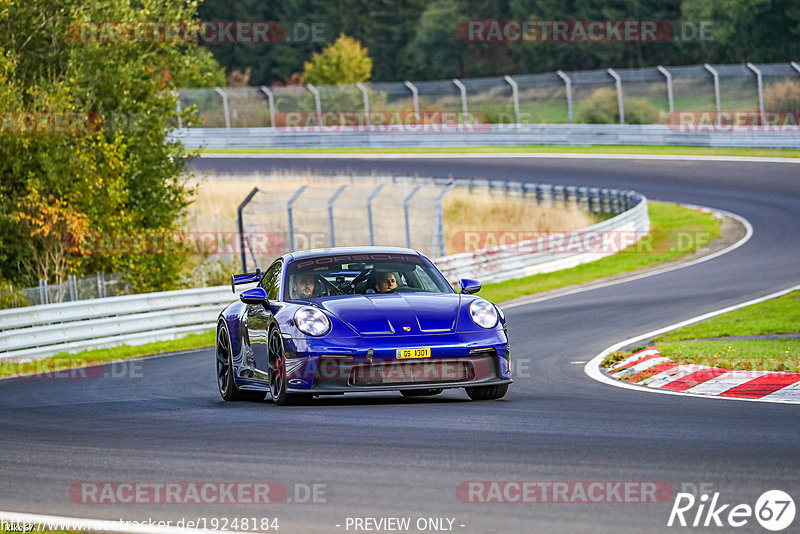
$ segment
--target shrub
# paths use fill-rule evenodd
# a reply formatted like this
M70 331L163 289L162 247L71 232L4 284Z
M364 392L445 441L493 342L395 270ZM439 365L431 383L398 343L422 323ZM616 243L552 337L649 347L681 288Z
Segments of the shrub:
M800 83L792 80L786 80L786 81L772 85L766 88L764 92L764 101L765 109L769 111L800 111Z
M32 305L25 296L23 290L12 286L10 282L0 277L0 309L12 308Z
M607 88L600 88L593 92L591 96L582 104L577 115L578 122L592 124L611 124L620 122L618 99L616 90ZM624 98L625 124L653 124L657 122L659 117L659 112L657 108L645 100L637 98Z

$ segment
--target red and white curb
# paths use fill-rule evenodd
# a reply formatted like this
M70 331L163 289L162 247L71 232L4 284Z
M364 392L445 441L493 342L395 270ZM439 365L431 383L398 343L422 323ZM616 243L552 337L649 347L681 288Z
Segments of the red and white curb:
M657 347L650 347L636 353L608 368L609 376L642 386L677 392L734 398L800 402L800 373L793 373L762 371L745 371L676 362L659 354Z
M702 388L694 389L700 382L690 385L683 390L669 389L660 386L663 380L667 384L675 380L668 380L674 375L664 374L659 377L659 382L648 381L649 388L639 384L617 379L601 370L601 364L609 354L635 344L652 339L664 333L732 311L782 296L796 290L800 290L800 284L791 287L754 299L707 313L617 342L597 355L585 364L584 371L590 378L608 385L639 392L698 397L719 400L800 404L800 384L796 382L783 384L787 390L780 395L787 395L787 398L778 398L773 395L777 390L759 397L729 396L708 393L705 388L723 388L719 381L710 383ZM756 372L723 370L729 374L723 380L734 380L747 379L744 384L761 376L753 376ZM698 366L688 366L684 364L677 364L673 372L681 379L701 370ZM656 356L652 352L646 355L639 355L642 360L638 365L645 364L644 356ZM758 372L775 375L793 375L793 373L774 373ZM661 360L654 365L666 364L666 360ZM760 382L755 382L749 387L758 386ZM698 378L703 375L695 375L692 379ZM665 373L661 369L658 374ZM684 383L678 382L674 386Z

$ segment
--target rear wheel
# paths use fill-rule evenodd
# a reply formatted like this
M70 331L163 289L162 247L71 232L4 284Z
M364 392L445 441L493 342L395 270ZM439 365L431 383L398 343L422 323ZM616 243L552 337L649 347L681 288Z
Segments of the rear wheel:
M401 390L401 394L405 397L410 397L433 396L442 393L443 389L439 388L429 388L427 389Z
M269 339L269 382L271 395L274 402L279 406L305 404L311 401L313 395L307 394L293 394L287 392L287 384L285 362L285 356L282 339L279 330L274 327L270 330Z
M473 400L495 400L504 397L508 390L509 384L499 384L499 385L475 387L469 387L465 388L467 395Z
M232 362L232 354L230 340L226 327L220 324L217 331L216 350L216 364L218 388L221 396L225 401L258 401L264 399L266 393L254 391L244 391L239 389L236 385L234 379L234 368Z

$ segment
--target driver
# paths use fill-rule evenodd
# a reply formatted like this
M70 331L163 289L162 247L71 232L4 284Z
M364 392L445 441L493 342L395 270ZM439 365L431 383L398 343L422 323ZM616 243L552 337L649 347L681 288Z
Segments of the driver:
M379 273L376 280L375 289L376 293L385 293L389 292L394 289L397 288L397 284L395 274L391 272L386 272L382 273Z
M302 299L312 298L314 296L315 284L315 275L310 272L302 272L294 275L292 281L292 285L291 287L293 298Z

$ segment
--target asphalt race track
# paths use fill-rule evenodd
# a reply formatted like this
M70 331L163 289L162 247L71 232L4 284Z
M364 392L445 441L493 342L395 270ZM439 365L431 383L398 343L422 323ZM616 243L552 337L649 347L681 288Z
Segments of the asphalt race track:
M754 504L764 491L781 488L800 504L800 406L684 397L626 390L595 382L583 373L584 362L619 340L800 283L800 164L685 161L553 159L464 159L456 156L438 159L355 160L297 159L199 159L192 164L199 171L246 172L298 169L325 172L386 173L488 178L635 189L653 200L694 203L735 212L751 221L755 234L746 245L713 260L655 276L512 308L507 313L517 377L505 400L471 403L462 389L424 400L406 399L397 394L323 399L308 407L277 408L271 402L224 404L216 389L212 350L147 359L121 377L75 380L8 380L0 382L0 510L112 519L173 519L205 517L278 517L281 533L346 532L347 517L409 517L452 518L455 533L703 531L666 526L674 498L656 504L584 503L467 503L457 499L456 488L463 481L664 481L679 492L683 484L710 484L722 504ZM69 487L82 481L142 482L277 481L286 486L293 501L296 485L325 484L323 502L258 505L97 505L71 501ZM754 517L738 532L765 532ZM729 526L704 531L731 531ZM798 530L799 518L787 532Z

